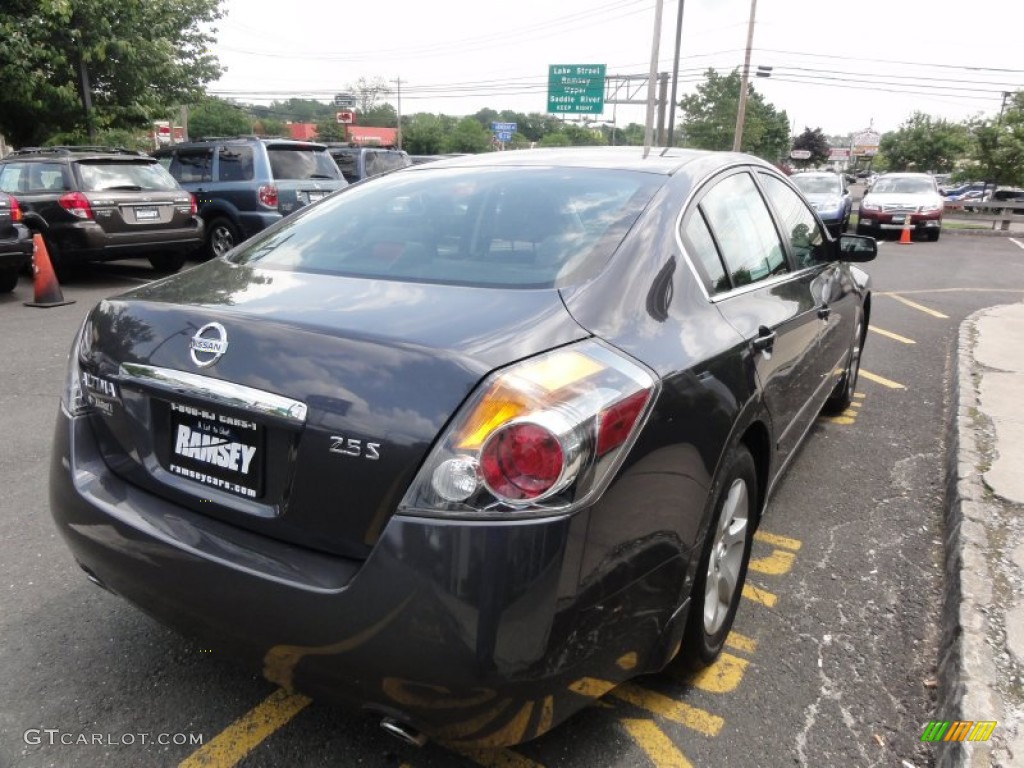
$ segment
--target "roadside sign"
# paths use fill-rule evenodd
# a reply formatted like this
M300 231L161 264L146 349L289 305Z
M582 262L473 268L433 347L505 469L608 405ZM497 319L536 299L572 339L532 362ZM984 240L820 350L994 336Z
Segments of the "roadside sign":
M791 151L790 156L792 159L803 160L810 159L813 153L809 150L801 149L795 149Z
M504 132L513 133L517 130L517 122L491 122L491 130L496 133Z
M548 101L547 110L550 113L602 113L604 108L604 97L606 65L588 64L575 64L571 65L549 65Z
M356 97L349 93L337 93L333 100L333 105L343 109L353 109L356 105Z
M840 161L849 159L850 155L850 150L847 148L830 148L829 159L831 161Z
M859 156L874 156L877 152L879 148L881 135L871 129L854 134L853 141L852 154Z
M508 131L496 131L495 135L498 141L505 142L511 141L512 136L512 132Z
M350 124L355 122L355 116L353 112L349 111L338 111L336 114L336 122L340 124Z

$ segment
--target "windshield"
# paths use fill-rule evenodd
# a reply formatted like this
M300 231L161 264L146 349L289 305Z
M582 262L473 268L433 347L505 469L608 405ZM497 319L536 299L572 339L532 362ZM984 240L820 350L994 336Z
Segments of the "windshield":
M590 169L506 168L431 169L420 165L426 170L402 171L347 190L287 221L281 228L256 239L231 257L236 263L340 275L470 285L521 287L560 287L596 273L605 264L665 177L633 172Z
M893 177L894 178L879 177L871 189L871 193L903 193L912 194L935 193L936 189L934 181L929 178Z
M84 161L77 163L82 182L82 186L85 191L98 191L124 189L129 190L170 190L178 188L178 184L159 162L155 160L147 162L101 161Z
M326 150L313 148L308 146L268 146L268 155L274 180L340 179L341 177L337 166Z
M793 175L790 180L805 194L828 194L841 195L841 186L838 177L828 176L809 176Z

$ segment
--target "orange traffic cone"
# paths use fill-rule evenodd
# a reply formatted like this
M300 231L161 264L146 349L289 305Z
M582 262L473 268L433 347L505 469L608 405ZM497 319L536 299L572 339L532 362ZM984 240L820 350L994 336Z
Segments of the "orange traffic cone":
M899 242L901 244L912 244L910 220L909 215L905 218Z
M34 302L23 302L25 306L46 308L66 305L74 303L74 300L65 300L60 287L42 236L37 233L33 235L34 250L33 257L34 291Z

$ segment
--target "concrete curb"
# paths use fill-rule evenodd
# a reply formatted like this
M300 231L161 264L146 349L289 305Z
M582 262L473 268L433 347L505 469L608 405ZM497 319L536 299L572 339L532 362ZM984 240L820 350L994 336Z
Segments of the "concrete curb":
M949 236L959 237L966 236L999 237L1019 237L1024 238L1024 231L1014 230L972 229L959 229L948 227L942 227L942 237Z
M944 513L944 536L945 600L943 608L938 676L939 681L937 715L938 720L996 720L999 724L989 742L947 742L935 744L936 768L994 768L1013 765L1013 751L1021 759L1019 726L1002 695L1000 682L1006 681L997 664L997 655L1005 653L1005 618L1012 606L1003 604L992 594L1001 560L990 538L990 529L1004 514L1002 504L990 494L982 479L983 468L989 464L994 436L981 410L978 393L979 369L974 357L978 319L995 308L977 311L963 321L959 330L947 440L946 503Z

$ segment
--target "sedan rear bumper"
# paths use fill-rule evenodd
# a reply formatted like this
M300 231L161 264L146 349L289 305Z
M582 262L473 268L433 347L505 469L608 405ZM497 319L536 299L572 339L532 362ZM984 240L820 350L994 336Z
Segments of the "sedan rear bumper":
M259 667L271 682L392 717L452 743L480 746L508 745L536 737L628 677L661 668L676 645L686 613L664 597L683 582L680 558L663 559L647 570L616 565L584 590L578 582L587 514L522 522L463 522L394 516L366 561L347 559L287 544L197 514L124 482L107 468L97 450L88 420L59 414L49 486L54 519L78 562L92 579L184 633Z

